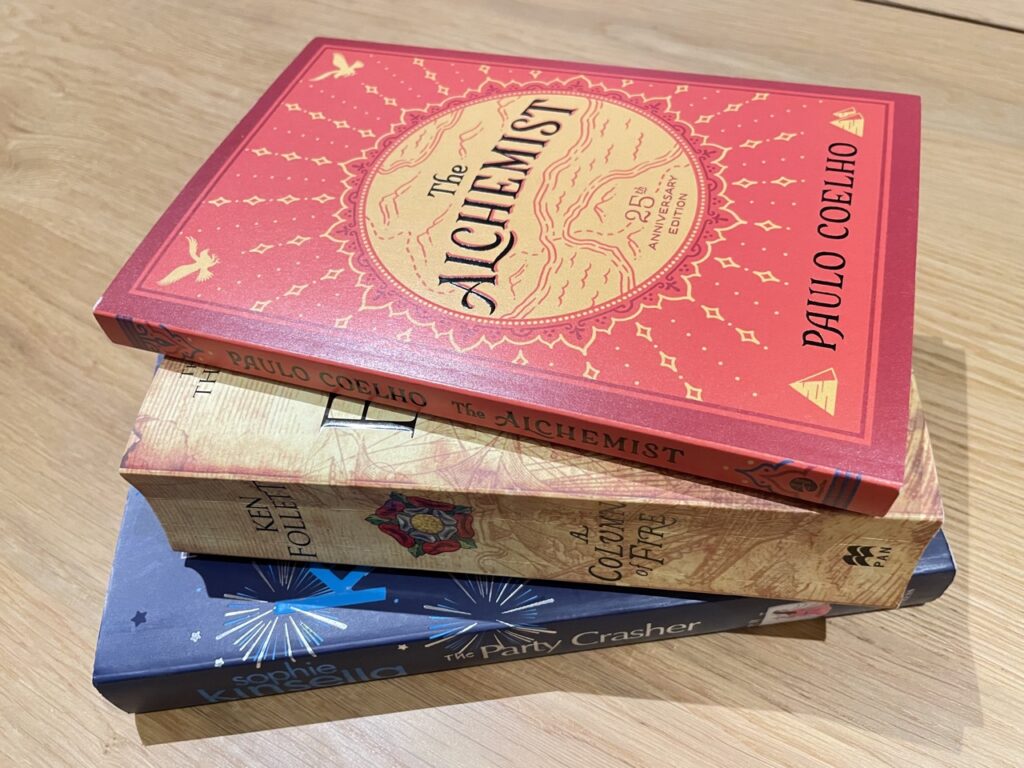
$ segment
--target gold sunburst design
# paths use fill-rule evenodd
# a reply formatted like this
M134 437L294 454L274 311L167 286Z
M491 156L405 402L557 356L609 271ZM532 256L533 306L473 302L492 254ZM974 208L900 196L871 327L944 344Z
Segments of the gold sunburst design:
M693 301L691 281L700 275L699 266L725 231L742 223L730 210L720 163L704 161L710 155L719 161L726 151L692 130L671 107L669 97L650 99L578 77L573 82L501 83L416 112L413 121L403 112L403 126L346 166L344 203L324 237L334 241L349 258L364 297L359 311L383 311L430 330L463 352L481 344L562 344L585 354L597 335L668 301ZM572 112L574 118L548 137L514 203L515 258L501 265L502 279L487 287L492 311L482 314L479 304L461 305L442 271L471 184L494 145L526 106L538 98ZM433 196L427 194L441 158L467 167L463 182ZM715 187L714 220L709 223L709 187ZM650 217L659 215L663 223L654 230ZM687 270L677 269L686 257ZM396 291L407 301L395 301Z

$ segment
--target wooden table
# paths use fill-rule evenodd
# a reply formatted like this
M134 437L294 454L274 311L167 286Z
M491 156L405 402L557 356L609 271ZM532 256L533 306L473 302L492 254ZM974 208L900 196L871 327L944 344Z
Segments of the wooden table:
M1024 765L1021 541L1017 492L1022 475L1022 290L1024 41L1009 17L1004 29L933 15L942 2L923 2L931 13L850 1L623 3L610 0L368 3L117 0L10 0L0 7L0 303L3 483L0 547L2 765L182 764L485 765ZM151 355L111 347L90 318L90 308L118 267L184 182L284 64L316 34L694 71L908 91L924 95L925 115L916 371L931 422L960 576L945 599L920 609L837 619L824 640L730 634L655 643L136 717L119 712L95 693L89 682L95 639L125 487L114 471L152 366Z

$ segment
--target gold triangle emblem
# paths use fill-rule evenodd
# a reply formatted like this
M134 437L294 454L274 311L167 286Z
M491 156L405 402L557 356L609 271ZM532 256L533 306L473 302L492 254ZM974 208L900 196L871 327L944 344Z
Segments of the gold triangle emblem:
M793 389L830 415L834 417L838 387L838 378L833 368L829 368L793 382L790 385Z
M831 121L831 125L838 127L858 137L862 137L864 129L864 116L852 106L845 109L834 112L833 115L838 119Z

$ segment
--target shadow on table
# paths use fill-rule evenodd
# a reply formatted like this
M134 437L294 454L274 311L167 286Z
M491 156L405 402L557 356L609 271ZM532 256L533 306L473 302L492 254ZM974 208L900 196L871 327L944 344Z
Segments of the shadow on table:
M597 650L508 664L490 665L208 706L136 715L136 725L143 743L149 745L521 697L567 692L748 710L774 710L807 714L868 732L958 752L965 727L980 725L982 718L967 622L970 567L968 527L967 378L964 353L932 338L917 338L914 369L934 440L953 548L962 571L950 591L937 605L837 619L829 642L800 642L824 639L824 621L803 622L744 631ZM906 707L908 695L922 701L921 711ZM924 718L920 711L942 712L942 717ZM552 700L552 717L557 716L557 702ZM955 707L934 703L955 700ZM897 665L887 662L893 658L905 660Z

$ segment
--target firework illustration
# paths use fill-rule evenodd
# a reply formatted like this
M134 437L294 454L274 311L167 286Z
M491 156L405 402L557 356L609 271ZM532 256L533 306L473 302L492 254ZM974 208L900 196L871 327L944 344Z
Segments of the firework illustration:
M504 646L510 644L533 643L541 634L555 634L554 630L547 629L538 624L540 608L554 603L554 598L540 596L525 582L512 583L487 577L455 577L450 577L459 590L433 605L424 605L425 609L431 611L430 640L425 647L441 644L450 651L461 653L474 649L486 641ZM497 623L499 628L490 628Z
M339 619L334 610L342 607L386 600L386 588L378 587L356 591L354 587L369 574L369 570L355 569L341 577L328 568L272 563L251 563L255 577L250 584L233 593L225 593L224 597L237 601L230 603L225 613L224 630L215 637L217 641L229 639L242 655L242 661L254 660L258 669L263 661L286 657L293 661L296 648L316 657L315 649L325 641L322 633L325 629L346 630L348 625Z

